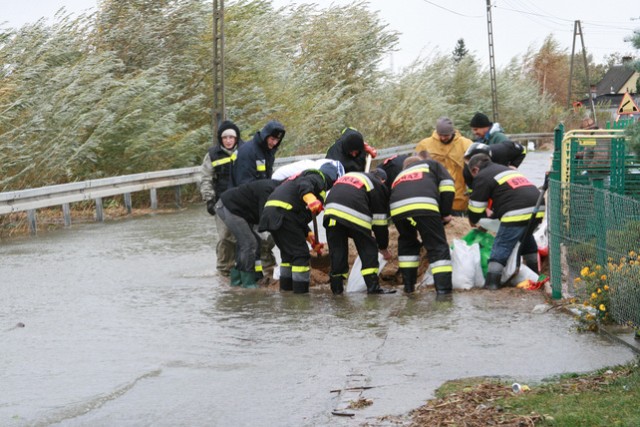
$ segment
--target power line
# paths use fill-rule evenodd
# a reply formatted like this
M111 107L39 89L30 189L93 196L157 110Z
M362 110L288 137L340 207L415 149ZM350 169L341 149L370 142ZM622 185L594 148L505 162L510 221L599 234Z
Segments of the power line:
M460 13L437 4L431 1L427 0L422 0L425 2L439 8L459 16L470 18L484 18L484 16L480 16L468 15Z

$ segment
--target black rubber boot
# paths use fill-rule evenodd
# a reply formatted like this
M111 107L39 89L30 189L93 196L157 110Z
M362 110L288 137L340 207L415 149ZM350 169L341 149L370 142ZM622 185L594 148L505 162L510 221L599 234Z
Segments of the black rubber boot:
M379 285L379 280L377 275L373 274L368 275L364 276L364 280L367 287L367 294L389 294L397 292L395 289L390 289L392 290L381 288Z
M434 282L437 295L442 295L451 294L452 290L452 273L447 272L445 273L440 273L434 274Z
M496 273L488 272L485 280L484 289L493 290L497 290L501 288L501 278L502 274L500 273Z
M344 279L341 275L337 275L339 276L331 276L330 279L330 284L332 292L335 295L339 295L343 293L344 291L343 283Z
M534 273L539 274L538 255L537 253L532 253L534 254L529 254L523 255L523 259L526 266L531 269Z
M417 269L413 268L403 268L399 270L401 270L402 278L404 286L404 292L408 293L412 293L414 292L417 279Z
M280 290L283 291L292 291L293 289L293 281L291 277L287 277L285 278L281 277L279 281L280 283Z
M293 293L297 294L308 293L309 291L309 282L307 281L292 281L292 285Z

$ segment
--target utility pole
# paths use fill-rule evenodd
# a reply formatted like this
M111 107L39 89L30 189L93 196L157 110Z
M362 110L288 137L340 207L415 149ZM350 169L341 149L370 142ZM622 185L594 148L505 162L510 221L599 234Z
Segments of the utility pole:
M572 49L570 65L570 70L568 90L567 108L570 108L572 104L571 100L572 94L573 71L575 50L576 40L576 36L579 35L580 37L582 49L583 59L587 84L590 87L590 82L587 57L580 20L576 20L574 23L574 27ZM589 93L591 108L594 121L597 126L597 121L593 99L590 88Z
M493 121L498 123L499 119L498 106L497 89L496 74L494 50L493 35L492 23L491 6L491 0L486 0L487 10L487 17L488 39L489 51L490 71L491 85L492 99Z
M225 110L224 89L224 0L213 0L213 95L212 118L213 143L216 144L219 123L226 118Z

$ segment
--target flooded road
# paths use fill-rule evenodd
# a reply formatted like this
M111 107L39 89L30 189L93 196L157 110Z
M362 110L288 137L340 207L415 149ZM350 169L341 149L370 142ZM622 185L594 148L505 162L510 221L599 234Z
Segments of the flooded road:
M276 291L232 289L215 274L214 222L201 205L173 214L86 225L0 243L0 426L353 426L385 414L402 414L424 403L442 382L456 378L486 375L508 377L527 384L558 373L585 371L634 360L633 352L596 335L576 333L572 318L555 310L533 315L533 308L544 301L542 295L517 290L456 292L450 302L436 302L433 292L379 296L356 294L333 297L328 289L312 288L310 295L282 294ZM330 413L344 404L349 395L338 391L355 385L368 387L359 395L374 402L351 418L337 417ZM523 172L546 170L550 153L534 153L525 162Z

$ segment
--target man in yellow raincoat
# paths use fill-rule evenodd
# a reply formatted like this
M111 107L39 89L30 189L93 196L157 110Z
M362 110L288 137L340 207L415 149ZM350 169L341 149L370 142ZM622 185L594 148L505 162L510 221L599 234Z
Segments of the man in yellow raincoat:
M468 199L463 173L464 167L464 154L472 143L470 139L462 136L459 131L455 131L453 121L447 117L440 117L437 121L436 128L431 137L426 138L419 142L416 148L416 152L426 150L432 158L442 164L447 170L454 180L455 188L455 196L452 209L452 215L464 216L467 209Z

